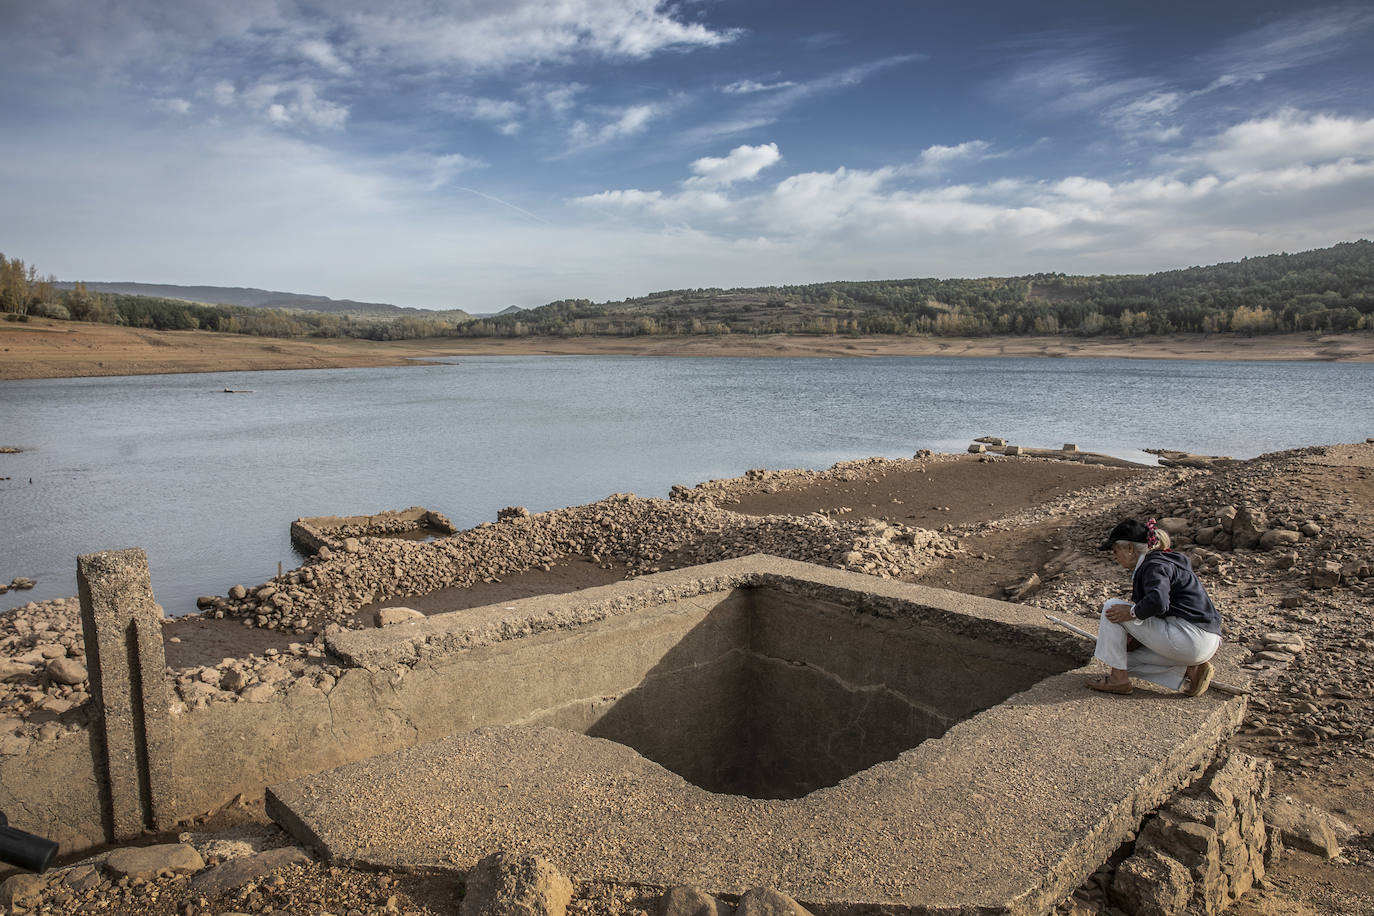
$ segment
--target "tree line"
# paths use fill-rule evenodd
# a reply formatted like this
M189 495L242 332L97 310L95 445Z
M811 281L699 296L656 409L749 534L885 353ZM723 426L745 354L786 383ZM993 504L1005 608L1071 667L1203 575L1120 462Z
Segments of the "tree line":
M283 309L201 304L155 297L91 292L81 283L66 291L18 259L0 255L0 312L13 321L32 315L61 320L91 321L163 330L205 330L273 337L351 337L380 340L438 337L617 336L765 334L982 336L1013 335L1139 336L1189 332L1245 334L1374 330L1374 242L1362 240L1306 252L1281 254L1145 275L1073 276L1055 272L1008 278L932 279L839 282L740 289L705 288L662 291L613 303L564 298L534 309L480 318L454 316L384 318Z

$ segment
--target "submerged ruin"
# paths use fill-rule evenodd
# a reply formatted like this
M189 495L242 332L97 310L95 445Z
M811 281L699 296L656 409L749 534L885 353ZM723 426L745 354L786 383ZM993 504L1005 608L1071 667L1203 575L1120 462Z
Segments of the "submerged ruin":
M1201 776L1241 718L1244 699L1210 695L1194 700L1149 691L1126 704L1081 689L1091 645L1052 626L1033 608L760 555L660 573L586 590L440 614L379 630L328 630L318 660L339 675L286 680L256 701L189 706L172 702L145 558L136 549L81 557L82 611L100 715L93 726L0 760L0 804L75 850L139 835L265 790L273 819L333 862L388 868L464 870L495 849L539 852L575 879L666 886L688 882L726 896L770 884L822 913L1043 913L1064 898L1139 829L1144 817Z

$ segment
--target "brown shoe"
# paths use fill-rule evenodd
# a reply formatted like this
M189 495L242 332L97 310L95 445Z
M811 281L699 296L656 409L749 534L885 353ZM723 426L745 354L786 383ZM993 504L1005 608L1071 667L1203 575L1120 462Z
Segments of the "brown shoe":
M1127 695L1133 692L1133 685L1128 681L1124 683L1113 683L1107 678L1103 677L1098 679L1092 680L1086 683L1087 688L1099 692L1122 695Z
M1205 662L1200 665L1192 666L1188 669L1188 682L1182 691L1186 696L1193 697L1200 696L1207 691L1213 678L1214 670L1210 663Z

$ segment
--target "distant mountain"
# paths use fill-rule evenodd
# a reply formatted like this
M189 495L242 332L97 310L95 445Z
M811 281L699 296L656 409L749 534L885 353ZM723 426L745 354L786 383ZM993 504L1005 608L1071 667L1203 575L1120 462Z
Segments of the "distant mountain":
M377 318L416 317L465 317L469 314L459 309L439 311L397 306L392 304L337 300L322 296L273 291L253 288L113 282L86 282L87 289L94 292L147 296L210 304L320 312ZM61 281L56 284L59 288L70 289L75 286L75 281Z
M505 315L518 313L528 311L528 309L521 307L512 305L494 314L497 315Z

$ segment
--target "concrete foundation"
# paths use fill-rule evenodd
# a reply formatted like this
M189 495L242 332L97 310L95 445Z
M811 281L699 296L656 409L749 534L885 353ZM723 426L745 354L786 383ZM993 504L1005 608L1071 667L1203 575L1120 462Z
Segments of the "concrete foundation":
M58 839L66 854L125 835L132 824L160 827L276 785L268 803L283 823L336 859L388 867L465 868L496 848L539 851L573 877L657 884L696 883L725 894L760 884L777 886L821 911L1039 913L1077 886L1159 805L1199 773L1240 718L1243 701L1210 695L1194 700L1146 689L1124 699L1083 690L1091 644L1049 626L1036 609L759 555L630 580L590 590L438 615L378 630L330 632L321 664L337 665L337 677L289 677L263 696L199 708L170 704L166 741L130 719L146 750L108 755L103 731L76 731L0 759L0 807L26 829ZM118 613L157 607L137 576L106 595ZM157 667L138 664L141 697L167 696ZM102 698L119 676L98 634ZM157 646L125 643L125 659L154 652ZM1228 657L1221 659L1218 677L1243 681ZM111 815L112 792L124 799L117 825ZM88 628L102 612L94 600L85 610Z
M511 685L504 717L488 707L482 719L515 723L454 736L271 788L268 809L280 823L333 860L372 867L462 870L495 849L542 854L575 879L660 885L693 884L727 896L757 885L776 886L820 913L1043 913L1070 892L1136 830L1145 815L1200 775L1240 718L1243 700L1144 692L1125 700L1083 690L1089 644L1047 629L1035 609L755 556L565 596L431 618L395 632L340 632L332 643L338 653L378 670L466 667L494 654L503 662L483 669ZM568 643L578 645L576 671L557 663ZM496 699L484 678L483 703Z

